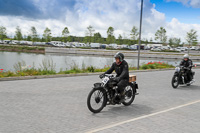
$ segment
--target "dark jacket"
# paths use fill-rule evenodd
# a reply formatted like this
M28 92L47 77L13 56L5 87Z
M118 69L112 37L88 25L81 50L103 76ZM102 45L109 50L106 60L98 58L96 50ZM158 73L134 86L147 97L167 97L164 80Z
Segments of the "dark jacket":
M120 65L115 64L117 63L115 62L114 62L109 70L104 73L107 74L111 74L114 70L116 72L117 76L115 77L119 77L119 80L123 80L124 79L129 80L129 69L128 64L124 59Z
M181 61L180 66L189 67L191 69L193 64L192 60L188 59L187 61L183 60Z

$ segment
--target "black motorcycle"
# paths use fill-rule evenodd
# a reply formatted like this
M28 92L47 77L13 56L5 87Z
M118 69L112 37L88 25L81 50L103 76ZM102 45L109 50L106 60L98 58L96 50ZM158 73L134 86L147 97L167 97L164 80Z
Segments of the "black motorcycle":
M118 82L114 81L114 75L108 74L104 74L106 75L102 78L102 82L100 83L95 83L93 88L90 92L87 99L87 105L89 110L94 113L99 113L106 105L110 105L121 104L121 103L126 106L131 105L135 98L136 93L136 89L138 89L138 86L136 82L129 82L126 87L123 94L124 94L123 96L118 92L117 87L117 83Z
M172 80L171 83L173 88L177 88L179 85L184 85L184 84L188 86L189 86L195 82L194 78L195 72L192 72L191 78L192 78L189 82L187 76L186 71L190 69L191 68L181 66L177 66L175 69L175 72L173 78L172 76ZM196 67L196 65L193 65L193 67Z

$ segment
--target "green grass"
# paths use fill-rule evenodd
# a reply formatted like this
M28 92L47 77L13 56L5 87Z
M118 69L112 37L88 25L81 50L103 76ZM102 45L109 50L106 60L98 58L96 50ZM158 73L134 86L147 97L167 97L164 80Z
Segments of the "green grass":
M70 70L64 70L64 72L61 68L60 72L56 72L55 69L55 65L52 60L43 60L43 62L41 66L41 68L37 69L34 67L34 63L32 67L30 66L25 67L27 68L23 68L23 66L26 66L25 62L19 62L14 65L15 71L13 72L9 71L5 71L2 69L0 69L0 78L9 77L29 76L46 75L50 75L65 74L69 74L86 73L104 72L105 72L111 67L107 66L103 67L105 68L96 68L93 66L91 66L85 67L83 63L82 69L78 68L78 67L75 63L73 66L72 65ZM153 69L159 69L174 68L174 66L168 64L163 62L150 62L146 64L142 64L144 65L140 66L140 70ZM135 67L129 67L129 70L137 70L137 68Z
M179 51L173 50L167 50L155 51L151 50L151 52L169 52L180 53Z
M7 45L0 45L0 49L3 51L10 51L8 50L17 51L23 51L21 52L26 51L43 51L46 49L42 47L36 47L22 46L17 46L9 45L11 46Z

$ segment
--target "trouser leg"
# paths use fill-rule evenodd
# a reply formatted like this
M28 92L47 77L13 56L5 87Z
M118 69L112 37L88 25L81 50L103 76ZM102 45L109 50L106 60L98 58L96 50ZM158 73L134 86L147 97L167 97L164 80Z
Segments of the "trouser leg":
M191 70L189 70L188 73L188 81L191 81L192 79L191 77L192 73L191 75Z
M186 75L187 79L187 82L190 82L192 79L192 75L191 70L187 70L186 73L187 77Z
M128 81L126 80L122 80L117 84L119 93L123 92L128 83Z

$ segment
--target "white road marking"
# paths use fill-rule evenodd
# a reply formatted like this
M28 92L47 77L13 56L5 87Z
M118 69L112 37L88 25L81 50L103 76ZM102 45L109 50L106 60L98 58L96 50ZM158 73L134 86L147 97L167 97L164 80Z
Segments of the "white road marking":
M196 100L198 101L194 101L186 104L181 105L171 108L161 111L146 115L131 119L117 123L112 124L104 127L99 128L86 132L87 133L93 133L107 129L118 126L124 124L135 121L150 117L164 113L175 110L181 108L191 105L198 103L200 103L200 100Z

